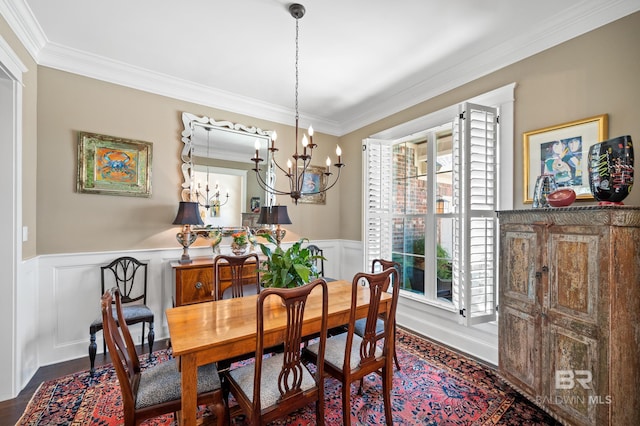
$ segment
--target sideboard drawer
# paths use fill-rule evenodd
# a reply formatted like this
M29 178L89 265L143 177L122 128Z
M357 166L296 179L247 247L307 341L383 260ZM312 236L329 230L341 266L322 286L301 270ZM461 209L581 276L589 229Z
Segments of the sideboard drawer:
M175 300L175 305L178 306L209 301L214 300L213 293L213 269L210 260L207 264L202 265L194 263L187 265L173 265L175 270L175 286L174 290Z

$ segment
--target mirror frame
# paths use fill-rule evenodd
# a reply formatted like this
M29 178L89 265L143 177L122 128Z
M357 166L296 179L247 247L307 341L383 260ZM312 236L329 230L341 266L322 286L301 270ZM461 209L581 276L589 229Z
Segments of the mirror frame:
M224 131L256 136L256 137L266 139L269 143L273 131L269 130L264 130L257 127L226 121L216 121L215 119L204 116L199 116L186 112L182 112L182 118L184 129L181 135L181 140L184 144L180 156L182 162L181 169L183 177L183 181L181 185L181 201L191 201L191 193L192 177L194 172L193 155L193 145L192 138L194 131L194 126L198 126L209 127L213 129L219 129ZM267 171L267 180L271 182L275 179L273 169L270 165L270 161L267 161L268 166ZM265 198L265 205L270 205L273 203L272 194L266 191Z

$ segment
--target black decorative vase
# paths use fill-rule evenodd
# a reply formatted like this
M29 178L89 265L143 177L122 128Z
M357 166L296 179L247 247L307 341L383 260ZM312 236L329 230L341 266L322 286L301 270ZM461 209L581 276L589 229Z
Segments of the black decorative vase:
M599 201L599 205L621 205L623 199L627 197L633 185L634 158L632 141L630 136L626 135L594 144L589 148L588 159L588 169L590 189L595 199Z

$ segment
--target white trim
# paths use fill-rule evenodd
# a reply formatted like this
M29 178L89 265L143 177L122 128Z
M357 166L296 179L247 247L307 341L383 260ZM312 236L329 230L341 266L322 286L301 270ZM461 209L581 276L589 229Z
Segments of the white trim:
M10 278L4 284L3 299L0 316L0 327L9 337L9 350L5 352L7 359L3 358L0 368L1 376L7 378L0 383L0 400L14 398L20 391L20 374L22 370L23 358L28 342L18 332L22 318L27 318L33 311L29 304L23 302L21 296L25 288L18 285L22 276L21 260L22 256L22 120L22 75L27 69L5 40L0 35L0 77L2 84L0 91L0 116L0 132L7 143L3 148L5 159L5 170L2 174L3 186L0 194L7 204L6 210L2 209L2 244L0 248L2 255L1 268L5 275L3 279ZM9 217L4 216L6 211Z

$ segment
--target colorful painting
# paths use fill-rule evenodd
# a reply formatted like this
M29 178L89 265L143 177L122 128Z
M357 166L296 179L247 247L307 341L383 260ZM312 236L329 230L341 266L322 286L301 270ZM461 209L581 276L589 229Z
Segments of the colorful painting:
M326 177L324 174L325 168L317 166L308 166L302 177L302 185L301 190L302 196L298 202L301 203L322 204L326 204L326 196L324 190L326 186ZM302 173L303 169L298 168Z
M597 116L523 133L524 185L524 203L532 203L535 183L538 177L543 174L553 175L556 183L559 187L570 188L574 190L578 200L593 200L589 186L587 164L588 151L591 146L606 139L608 131L608 116L604 114Z
M582 186L586 184L583 180L583 176L582 163L582 136L577 136L571 138L542 143L540 146L541 152L541 167L540 174L550 174L554 176L556 183L559 187L572 186Z
M77 190L81 193L88 193L146 197L151 196L151 175L152 143L126 139L103 135L79 132L78 143L78 167Z

